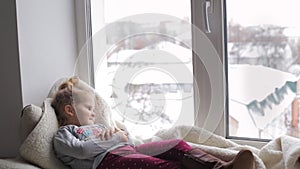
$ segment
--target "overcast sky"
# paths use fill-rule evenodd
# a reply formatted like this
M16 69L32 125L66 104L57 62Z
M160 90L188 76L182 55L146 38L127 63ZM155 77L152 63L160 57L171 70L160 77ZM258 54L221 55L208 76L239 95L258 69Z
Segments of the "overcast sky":
M300 35L300 23L298 18L300 15L299 7L300 7L300 0L227 0L227 10L228 22L233 16L234 21L246 26L252 25L265 24L271 24L275 25L286 26L292 28L290 34Z
M177 17L181 19L186 16L190 16L191 11L190 6L190 0L105 0L104 2L104 6L106 18L106 22L108 23L124 17L137 14L148 13L160 13L170 15Z
M227 6L227 10L228 22L234 16L234 21L239 23L245 26L263 24L270 24L283 26L290 27L288 34L292 36L300 36L300 22L298 22L298 16L300 16L300 0L226 0ZM127 16L138 14L147 13L160 13L175 16L181 19L185 17L190 17L191 10L190 7L190 0L104 0L104 7L105 23L110 23L117 20ZM94 1L98 3L101 3L101 1Z

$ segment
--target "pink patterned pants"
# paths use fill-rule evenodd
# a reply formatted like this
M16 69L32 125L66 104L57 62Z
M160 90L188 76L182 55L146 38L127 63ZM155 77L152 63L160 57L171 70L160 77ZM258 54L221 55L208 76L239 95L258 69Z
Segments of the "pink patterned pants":
M185 169L180 162L186 152L192 149L187 143L182 140L176 139L172 140L168 140L147 143L134 147L130 146L126 146L118 148L114 150L107 154L100 164L97 169L161 169L159 168L168 169Z

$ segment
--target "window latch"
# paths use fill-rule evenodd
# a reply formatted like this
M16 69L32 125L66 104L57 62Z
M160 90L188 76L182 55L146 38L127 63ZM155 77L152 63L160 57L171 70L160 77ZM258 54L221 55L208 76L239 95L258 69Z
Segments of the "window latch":
M204 23L206 33L211 33L211 30L209 20L209 14L213 13L213 0L205 0L203 4L203 7L204 11L203 9L204 15L203 13L204 19L204 21L205 25Z

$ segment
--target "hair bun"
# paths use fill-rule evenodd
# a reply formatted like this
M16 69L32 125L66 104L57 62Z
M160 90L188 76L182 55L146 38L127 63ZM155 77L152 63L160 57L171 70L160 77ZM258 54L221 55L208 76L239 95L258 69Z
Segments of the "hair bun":
M73 86L77 83L79 82L79 78L77 76L73 76L75 77L72 77L65 82L60 85L59 90L65 90L63 89L72 90Z
M79 77L75 76L74 76L70 78L69 79L68 81L74 85L75 84L79 82Z
M72 90L73 84L71 82L67 81L68 82L64 82L64 83L60 85L59 90L66 90L64 89Z

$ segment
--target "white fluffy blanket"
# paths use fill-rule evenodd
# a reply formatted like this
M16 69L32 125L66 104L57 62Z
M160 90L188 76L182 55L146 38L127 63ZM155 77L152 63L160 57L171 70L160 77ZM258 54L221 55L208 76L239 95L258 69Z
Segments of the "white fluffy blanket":
M270 142L261 149L258 149L254 147L242 145L237 144L220 136L211 133L203 129L197 127L185 126L178 126L169 130L159 132L152 138L148 140L135 140L139 143L160 140L179 138L184 140L194 147L199 147L221 159L225 161L231 160L238 151L242 149L247 149L251 150L254 154L255 158L255 169L300 169L300 140L292 137L287 136L283 136Z
M259 155L259 156L264 162L267 169L300 169L300 139L298 139L288 136L282 136L270 142L260 150Z

